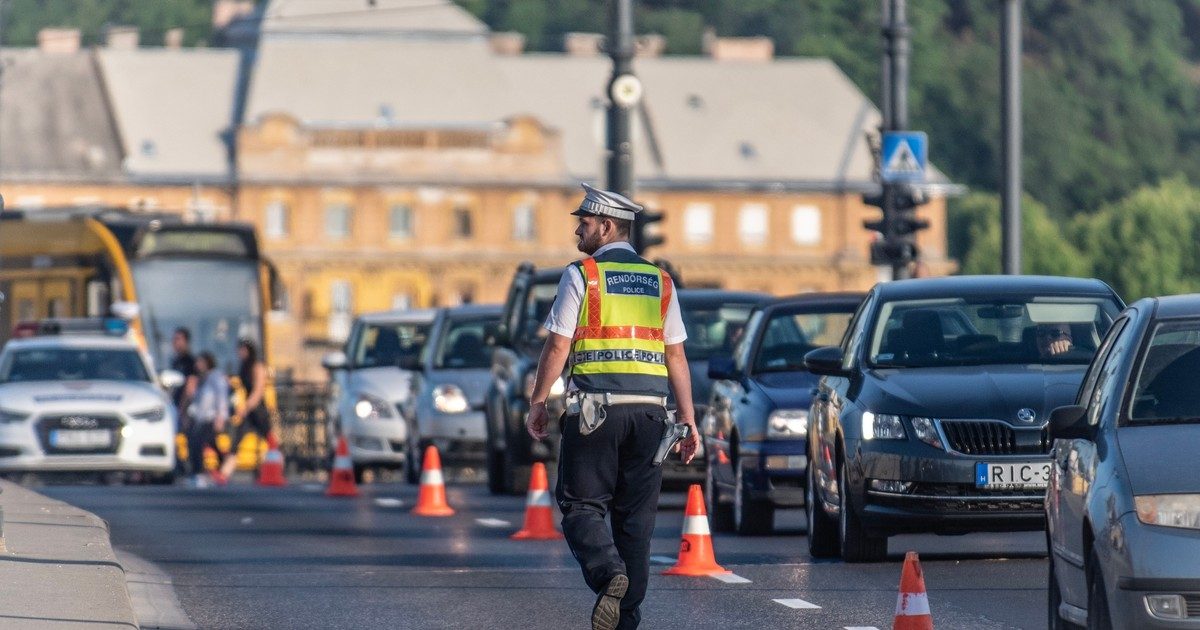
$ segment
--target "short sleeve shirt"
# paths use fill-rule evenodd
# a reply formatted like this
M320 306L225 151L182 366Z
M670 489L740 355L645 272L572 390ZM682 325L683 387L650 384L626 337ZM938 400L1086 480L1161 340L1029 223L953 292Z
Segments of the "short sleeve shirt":
M570 265L564 272L559 283L557 295L544 326L548 331L568 338L573 337L579 320L579 315L586 287L583 276L575 265ZM671 296L666 318L664 322L664 342L668 345L681 343L687 339L686 329L683 324L678 299L678 292L674 291ZM626 241L606 245L597 250L593 256L599 256L604 253L616 249L634 250Z

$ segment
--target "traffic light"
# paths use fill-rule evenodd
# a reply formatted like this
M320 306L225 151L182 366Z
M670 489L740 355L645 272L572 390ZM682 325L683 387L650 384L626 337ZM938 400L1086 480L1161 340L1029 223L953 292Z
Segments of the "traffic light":
M929 227L929 221L916 215L916 208L928 201L923 190L907 185L885 184L880 193L863 195L864 203L882 208L883 214L877 219L864 221L864 228L880 233L880 238L871 244L870 251L871 265L891 265L900 269L918 258L919 252L915 242L915 233Z
M634 221L631 232L631 244L639 254L643 254L646 250L663 244L664 238L661 233L661 226L656 225L663 221L664 213L645 210L638 214Z

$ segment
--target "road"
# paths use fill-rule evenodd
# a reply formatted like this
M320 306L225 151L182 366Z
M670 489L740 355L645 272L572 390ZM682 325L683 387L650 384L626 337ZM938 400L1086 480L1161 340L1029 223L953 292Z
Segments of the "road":
M109 522L114 548L157 566L170 577L183 611L200 628L585 628L592 599L564 542L512 542L507 537L520 526L524 508L523 497L492 497L481 484L450 484L447 497L459 513L446 519L411 516L417 488L400 483L366 484L357 499L326 498L320 484L298 482L284 489L257 488L247 483L201 490L184 487L59 485L36 488L40 492L96 513ZM781 512L775 536L743 538L719 534L713 539L718 561L746 581L727 583L711 578L653 577L644 611L644 628L891 628L903 551L919 551L937 628L1046 628L1045 543L1041 533L981 534L956 537L910 536L892 538L890 562L869 566L812 560L806 553L802 511ZM664 494L652 547L656 562L669 563L677 551L682 523L683 493Z

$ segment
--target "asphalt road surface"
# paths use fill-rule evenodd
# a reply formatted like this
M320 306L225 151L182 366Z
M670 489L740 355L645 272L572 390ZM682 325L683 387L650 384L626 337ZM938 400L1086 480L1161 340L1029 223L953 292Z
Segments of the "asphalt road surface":
M450 484L447 497L458 514L443 519L411 516L417 488L400 483L366 484L355 499L326 498L321 484L296 482L284 489L257 488L247 483L201 490L184 487L69 485L39 486L38 491L96 513L110 523L113 547L155 566L169 577L183 611L199 628L480 628L545 629L586 628L593 598L564 542L510 541L508 536L522 525L523 497L492 497L480 483ZM764 537L715 536L716 559L742 580L653 576L643 618L643 628L831 628L891 628L904 551L919 551L936 628L1046 628L1046 568L1044 536L1038 533L898 537L891 540L889 561L875 566L812 560L806 553L802 511L780 512L776 534ZM665 568L676 557L682 525L684 494L664 494L653 542L654 560Z

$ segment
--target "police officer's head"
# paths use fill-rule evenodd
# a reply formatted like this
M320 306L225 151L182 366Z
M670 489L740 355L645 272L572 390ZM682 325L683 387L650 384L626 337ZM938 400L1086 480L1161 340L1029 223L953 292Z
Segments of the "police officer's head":
M578 238L577 248L582 252L590 255L604 245L614 242L628 240L634 219L644 208L623 196L616 193L600 190L586 184L582 184L586 194L579 208L571 214L580 218L575 234Z

